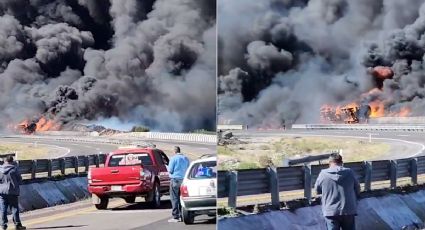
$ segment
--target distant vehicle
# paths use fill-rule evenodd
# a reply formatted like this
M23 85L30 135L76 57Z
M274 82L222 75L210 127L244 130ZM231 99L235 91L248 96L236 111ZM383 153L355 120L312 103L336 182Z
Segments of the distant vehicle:
M108 199L117 197L122 198L128 203L134 203L137 196L144 197L146 202L148 202L153 208L159 208L161 196L169 194L170 179L167 169L169 160L166 154L162 151L156 148L134 147L125 147L109 153L106 159L105 167L99 168L90 168L88 175L88 189L92 196L92 201L97 209L106 209L110 200Z
M185 224L193 224L195 216L206 214L210 216L216 216L216 211L217 171L217 157L212 157L202 158L192 162L189 167L183 180L180 190L181 195L180 200L182 208L182 218Z

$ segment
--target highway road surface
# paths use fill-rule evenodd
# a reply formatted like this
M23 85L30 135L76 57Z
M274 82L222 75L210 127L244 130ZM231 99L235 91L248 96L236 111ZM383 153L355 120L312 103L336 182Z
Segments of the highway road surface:
M178 223L169 223L167 222L171 215L171 205L167 197L165 197L159 209L150 209L142 200L138 201L134 204L127 204L121 199L117 199L111 200L108 210L96 210L92 204L87 200L71 204L57 206L29 212L22 214L22 223L30 229L49 229L102 230L146 229L155 230L182 230L186 229L201 230L215 230L216 218L205 216L196 217L194 225L186 225L182 222Z
M195 219L195 225L187 226L183 223L168 223L167 221L171 216L171 206L168 196L162 198L162 206L158 209L151 209L144 203L142 199L136 200L136 204L127 204L121 199L115 199L111 200L107 210L100 211L95 209L90 200L86 200L74 203L36 210L22 214L23 222L30 229L59 229L92 230L115 230L128 229L173 230L188 229L211 230L215 229L216 218L205 216L200 216ZM118 145L99 143L82 143L44 139L35 141L38 143L52 145L69 150L64 156L70 156L96 154L100 152L105 153L117 149ZM204 154L216 154L216 144L211 144L171 141L156 141L151 141L170 156L175 145L179 145L184 153L191 159L195 159ZM0 141L10 141L26 143L33 143L35 140L24 136L17 138L0 138Z

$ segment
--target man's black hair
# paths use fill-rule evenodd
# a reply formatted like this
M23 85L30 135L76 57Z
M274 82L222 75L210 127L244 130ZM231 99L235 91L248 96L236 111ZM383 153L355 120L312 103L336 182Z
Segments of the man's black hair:
M14 159L12 155L8 155L5 159L6 162L9 163L13 163L14 161Z
M337 164L341 164L343 163L342 156L338 153L332 153L329 158L329 162L333 162Z
M179 146L175 146L174 148L176 153L180 153L180 147Z

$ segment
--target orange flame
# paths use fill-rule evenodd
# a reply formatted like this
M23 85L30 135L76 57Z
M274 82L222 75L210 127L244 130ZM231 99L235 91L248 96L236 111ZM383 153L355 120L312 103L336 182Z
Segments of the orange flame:
M55 123L53 120L48 120L44 117L43 117L39 119L39 120L36 124L36 131L56 131L60 129L60 125Z
M392 78L394 74L393 70L389 67L383 66L377 66L372 69L372 75L379 79L383 79L382 80L386 79L390 79Z
M49 120L44 117L42 117L36 122L31 122L28 120L24 120L17 125L16 130L19 130L24 133L29 134L39 131L55 131L60 130L61 126L61 125L57 123L53 120Z
M384 103L381 101L372 101L374 102L370 102L369 105L371 108L371 112L370 117L373 118L381 117L385 116L385 110Z

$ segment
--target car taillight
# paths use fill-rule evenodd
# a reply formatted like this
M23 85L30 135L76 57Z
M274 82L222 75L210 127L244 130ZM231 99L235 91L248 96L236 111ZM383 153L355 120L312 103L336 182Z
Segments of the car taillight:
M87 175L88 183L91 184L92 183L91 170L89 170Z
M188 197L189 195L188 189L186 185L181 185L180 189L180 193L181 197Z

